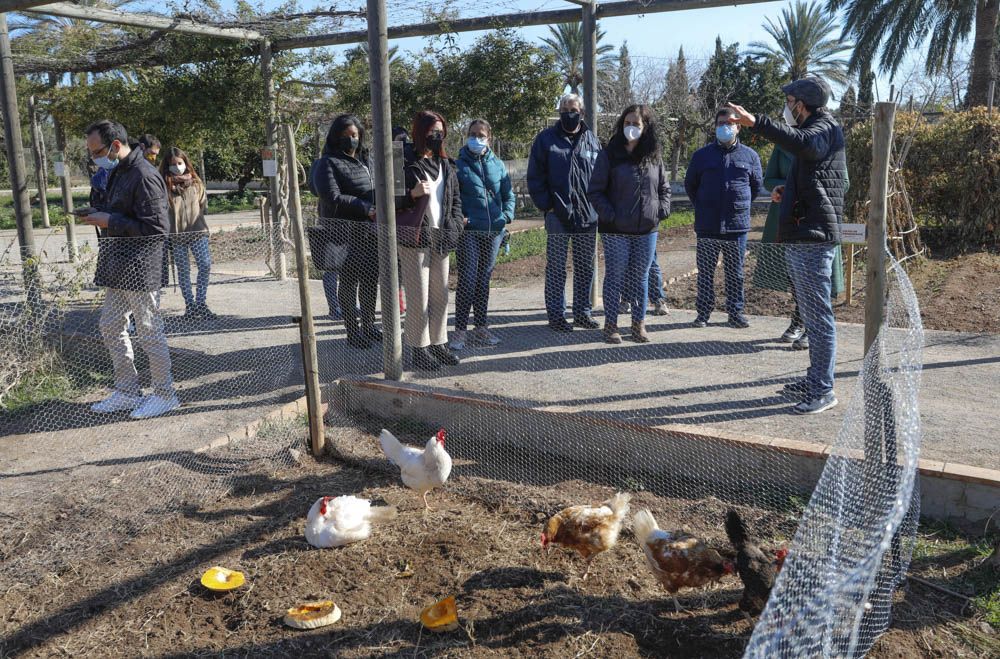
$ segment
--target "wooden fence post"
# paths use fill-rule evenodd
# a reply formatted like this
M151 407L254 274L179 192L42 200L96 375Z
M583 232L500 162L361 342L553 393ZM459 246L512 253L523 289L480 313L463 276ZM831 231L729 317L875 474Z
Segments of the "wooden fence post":
M864 346L866 354L877 338L884 320L887 287L886 254L887 199L891 149L896 105L890 102L880 102L875 105L873 133L873 146L869 212L867 224L866 294L865 307L865 339Z
M321 398L317 347L314 320L311 308L311 300L309 286L309 263L306 254L306 246L301 204L294 130L290 125L284 125L285 155L289 180L289 213L296 253L296 266L300 299L300 327L307 406L312 451L315 456L323 455L325 447L325 437Z
M597 96L597 28L596 5L593 0L582 2L582 28L584 41L583 56L584 82L585 120L594 134L598 135ZM597 306L599 286L599 255L595 237L595 247L593 259L593 271L590 300L592 309ZM605 307L613 302L604 300ZM620 301L614 300L613 304L617 305ZM573 246L575 252L576 243Z
M42 132L38 122L36 97L32 95L28 100L29 123L30 123L33 156L37 190L39 197L39 203L43 227L48 229L51 225L47 200L47 174L45 165L44 146Z

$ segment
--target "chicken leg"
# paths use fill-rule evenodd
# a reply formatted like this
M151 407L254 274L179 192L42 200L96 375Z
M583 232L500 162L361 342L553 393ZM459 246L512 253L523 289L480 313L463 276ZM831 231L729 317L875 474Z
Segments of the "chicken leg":
M432 511L434 510L429 504L427 500L427 495L429 491L424 491L422 495L422 498L425 505L425 512L428 511Z
M676 613L680 613L686 610L680 605L678 600L675 594L671 593L672 600L675 607Z

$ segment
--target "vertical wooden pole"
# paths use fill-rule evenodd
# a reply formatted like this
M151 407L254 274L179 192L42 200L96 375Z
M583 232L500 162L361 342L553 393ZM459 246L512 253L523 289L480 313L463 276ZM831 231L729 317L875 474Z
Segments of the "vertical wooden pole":
M2 106L5 145L10 173L10 178L25 289L29 305L34 306L39 302L38 293L37 265L35 261L35 247L33 237L32 219L24 158L20 119L16 95L16 88L7 23L6 13L0 13L0 102Z
M301 319L300 324L309 425L312 450L314 455L319 456L323 454L325 447L325 441L315 328L311 307L311 300L309 286L309 263L306 254L306 247L300 195L295 138L292 126L284 125L285 154L289 179L289 213L296 253L296 265L300 298Z
M386 380L400 380L402 376L402 346L398 295L399 285L398 279L392 151L390 77L387 53L387 20L385 0L367 0L367 11L370 81L373 127L373 143L371 151L373 159L379 256L378 264L383 330L383 369Z
M51 224L49 214L47 200L47 174L45 166L44 150L42 132L38 122L36 96L29 96L28 106L36 184L39 197L39 202L43 228L50 228Z
M842 250L844 253L846 267L845 280L845 301L848 306L853 303L853 285L854 263L855 252L853 244L848 245L842 245Z
M597 30L596 3L592 0L582 6L583 54L584 83L585 121L593 132L598 135L596 66L597 62ZM599 260L597 247L595 243L591 292L591 307L596 307L598 301L599 281ZM606 306L610 301L604 301ZM618 300L612 302L618 305Z
M873 146L869 213L867 225L866 295L865 308L865 354L875 342L884 321L887 286L886 263L886 248L887 202L891 148L896 107L894 103L880 102L875 107L873 133Z
M994 105L995 85L995 80L991 80L989 84L988 95L988 114L992 115Z
M270 231L270 242L273 259L273 267L279 282L287 279L287 265L281 230L281 214L282 206L280 198L280 181L278 175L269 178L271 222ZM270 40L264 40L261 45L261 64L265 99L267 107L266 132L265 146L276 157L277 141L278 137L276 121L277 109L275 98L272 69L273 56Z
M62 203L66 219L66 233L69 261L75 263L78 259L78 249L75 232L75 217L72 212L74 208L72 193L72 184L70 168L66 155L66 143L64 130L58 119L54 119L54 124L57 148L62 155L62 163L63 171L60 180Z

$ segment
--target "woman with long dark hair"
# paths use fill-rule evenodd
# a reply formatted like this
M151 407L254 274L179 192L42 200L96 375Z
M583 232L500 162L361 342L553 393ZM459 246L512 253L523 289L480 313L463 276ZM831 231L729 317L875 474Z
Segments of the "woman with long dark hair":
M591 179L588 197L597 211L606 264L603 292L605 303L605 340L609 343L622 343L618 325L619 301L624 293L631 304L632 323L631 336L633 341L644 343L649 341L645 326L648 298L648 274L655 254L659 222L670 213L670 188L669 177L662 163L655 116L648 105L630 105L617 120L612 139L598 157Z
M160 172L166 182L171 233L170 246L177 273L178 282L186 307L185 317L210 320L216 316L208 309L206 297L210 278L211 263L208 226L204 216L207 203L206 187L194 168L188 155L178 147L170 147L160 165ZM198 269L195 292L192 292L189 253L193 256Z
M347 248L346 259L340 267L338 284L336 269L324 272L324 285L332 315L335 311L334 288L342 315L349 345L363 350L382 340L382 333L375 325L378 290L378 269L377 238L375 230L375 199L371 160L364 140L365 128L355 115L343 114L336 117L330 127L321 158L313 165L312 184L318 195L321 226L326 229L330 240Z
M415 116L411 132L415 159L405 167L405 195L399 203L401 210L423 208L422 214L414 226L398 226L399 255L406 298L407 313L404 326L404 342L412 351L412 365L415 369L433 371L444 365L457 365L460 361L448 350L447 323L449 256L457 246L463 231L464 221L456 163L446 155L444 144L447 134L447 123L441 115L432 111L421 111Z

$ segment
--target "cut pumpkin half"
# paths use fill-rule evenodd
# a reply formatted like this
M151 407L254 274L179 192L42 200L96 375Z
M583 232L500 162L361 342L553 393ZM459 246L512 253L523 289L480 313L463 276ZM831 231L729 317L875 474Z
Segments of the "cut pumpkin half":
M288 609L283 621L286 625L298 629L313 629L333 624L340 620L342 613L338 606L332 601L322 601L308 602L296 607Z
M220 566L215 566L207 570L201 577L201 584L210 590L217 591L227 591L237 589L244 584L245 578L243 573L225 568Z
M455 596L449 596L433 605L424 609L420 616L420 620L424 627L431 631L438 632L446 632L456 630L459 626L457 615L457 610Z

